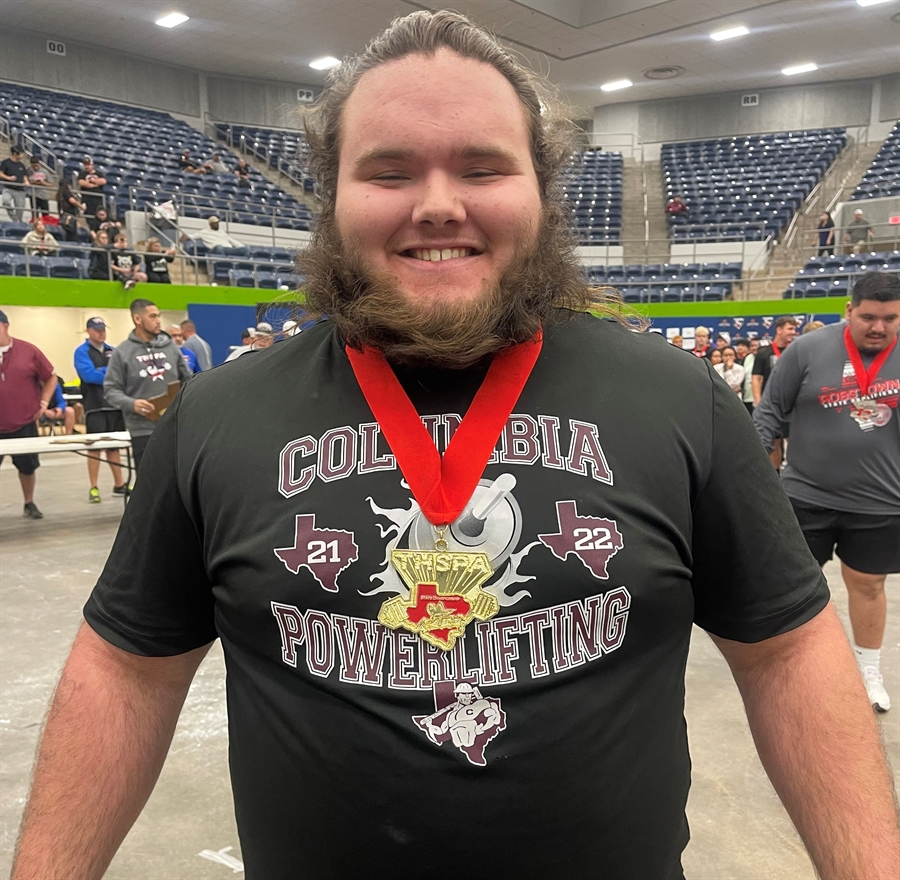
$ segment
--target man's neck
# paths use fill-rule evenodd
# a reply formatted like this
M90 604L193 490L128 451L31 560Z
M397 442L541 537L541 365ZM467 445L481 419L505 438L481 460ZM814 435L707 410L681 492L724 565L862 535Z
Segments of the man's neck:
M134 331L135 335L142 341L146 343L150 342L156 337L146 331L142 328L136 327Z

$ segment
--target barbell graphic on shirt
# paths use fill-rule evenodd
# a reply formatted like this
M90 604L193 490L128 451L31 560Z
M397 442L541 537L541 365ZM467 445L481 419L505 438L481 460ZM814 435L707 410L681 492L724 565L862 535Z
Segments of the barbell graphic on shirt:
M460 515L450 526L444 536L450 551L486 552L495 571L507 560L518 542L522 532L522 517L521 510L512 493L516 485L516 478L509 473L500 475L496 480L481 480L476 487L472 497ZM434 550L435 527L419 512L411 524L409 531L409 548L417 550Z

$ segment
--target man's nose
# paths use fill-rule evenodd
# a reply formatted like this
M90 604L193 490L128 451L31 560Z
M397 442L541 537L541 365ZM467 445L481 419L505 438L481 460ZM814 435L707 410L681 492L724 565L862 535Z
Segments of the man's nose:
M457 184L450 175L436 172L427 176L420 187L414 207L412 219L414 223L430 223L438 228L448 223L463 223L466 218L466 210Z

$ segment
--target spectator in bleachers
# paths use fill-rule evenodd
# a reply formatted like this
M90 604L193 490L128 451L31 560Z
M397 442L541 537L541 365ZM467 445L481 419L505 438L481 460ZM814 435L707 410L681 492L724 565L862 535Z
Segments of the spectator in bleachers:
M87 221L91 237L95 242L97 239L97 235L100 230L106 231L107 235L110 239L114 239L115 235L122 231L122 225L117 221L112 220L109 216L105 208L99 208L94 216L88 217Z
M826 211L821 214L819 222L817 226L817 236L816 240L818 256L826 255L834 255L834 242L835 226L831 213Z
M713 366L715 371L724 379L735 394L742 396L745 375L745 371L744 367L737 363L737 354L736 349L730 346L727 346L721 350L722 363Z
M218 247L243 247L244 244L231 236L223 230L220 229L220 221L219 217L215 215L211 215L208 219L208 229L199 231L192 233L192 239L201 241L210 249ZM187 235L181 235L181 242L187 240Z
M164 251L158 238L152 237L147 240L144 252L144 261L148 283L163 283L170 284L169 264L173 261L177 249L173 246Z
M92 158L86 155L82 161L82 168L78 176L78 181L85 206L84 210L87 217L96 216L98 210L104 207L105 201L104 188L108 180L95 168Z
M113 273L113 277L122 282L126 290L131 290L139 282L147 282L147 276L141 269L141 260L135 252L129 249L127 236L123 233L119 233L115 237L113 248L110 252L110 265Z
M47 232L45 224L42 220L37 220L33 228L23 237L22 242L26 254L48 255L53 253L59 249L59 245L54 236Z
M849 249L848 253L857 254L867 252L870 248L870 243L874 237L874 230L865 218L863 210L858 208L854 212L854 218L845 231L843 239L844 243Z
M196 356L192 350L184 346L185 339L180 324L171 324L165 328L165 332L169 335L179 348L186 363L192 374L202 371Z
M688 216L689 212L688 207L681 197L676 195L666 204L666 213L673 216Z
M234 172L238 179L238 183L241 188L251 188L251 182L250 177L251 169L243 158L240 158Z
M100 230L97 234L93 248L90 253L88 271L89 279L106 281L111 280L110 259L110 242L106 230Z
M208 370L212 369L212 350L208 343L201 337L197 334L196 327L193 321L186 319L180 325L184 339L184 346L192 351L196 356L201 370Z
M0 202L4 206L11 221L16 222L22 222L27 199L26 189L29 185L26 166L22 163L23 151L18 146L12 145L10 149L10 157L0 162L0 178L4 183L2 195L0 195Z
M49 192L48 188L49 180L47 175L42 166L38 156L31 156L27 175L31 190L33 205L33 214L42 215L49 212Z
M212 173L226 174L231 172L231 170L222 159L220 153L214 153L212 157L203 167Z
M189 149L184 149L178 163L181 170L188 173L206 174L206 169L203 165L199 165L191 158Z
M78 241L77 230L77 223L78 215L86 210L86 205L78 196L67 179L63 177L60 182L57 194L57 203L59 214L59 226L66 241Z

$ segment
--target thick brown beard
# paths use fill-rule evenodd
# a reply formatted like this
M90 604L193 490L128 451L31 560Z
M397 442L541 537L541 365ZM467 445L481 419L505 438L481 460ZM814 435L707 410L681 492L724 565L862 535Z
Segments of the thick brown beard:
M489 355L532 338L541 327L560 319L560 309L585 310L594 302L583 269L575 255L571 233L555 211L541 223L534 246L526 252L517 254L496 283L486 283L481 295L468 302L417 303L399 290L392 279L367 269L357 250L342 241L332 217L320 216L312 242L298 259L299 269L305 276L306 305L314 315L330 318L345 343L360 350L366 345L380 350L390 362L407 366L435 366L454 369L467 368Z

